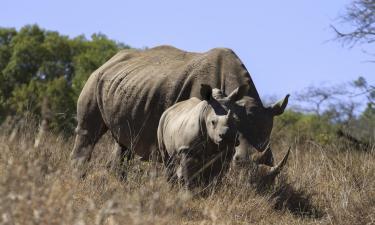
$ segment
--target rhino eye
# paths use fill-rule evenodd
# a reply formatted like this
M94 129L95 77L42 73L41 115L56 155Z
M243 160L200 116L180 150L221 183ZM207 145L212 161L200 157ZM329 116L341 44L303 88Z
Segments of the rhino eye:
M213 126L216 126L217 121L216 120L212 120L211 123Z

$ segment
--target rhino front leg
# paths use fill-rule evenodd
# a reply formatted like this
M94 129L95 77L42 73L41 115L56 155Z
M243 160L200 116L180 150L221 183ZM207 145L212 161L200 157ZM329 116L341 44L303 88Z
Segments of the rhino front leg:
M182 182L186 189L190 190L191 191L196 187L199 185L201 175L199 170L200 168L199 158L194 157L187 152L181 152L180 164L176 171L177 176Z

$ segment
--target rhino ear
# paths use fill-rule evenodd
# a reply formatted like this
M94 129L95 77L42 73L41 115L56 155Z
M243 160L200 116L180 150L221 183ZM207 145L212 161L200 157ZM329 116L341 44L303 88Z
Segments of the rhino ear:
M271 107L273 115L276 116L281 115L284 111L288 103L288 99L290 95L288 93L285 98L276 103Z
M229 100L233 102L234 102L241 99L244 96L248 93L249 86L246 84L240 86L232 92L228 97Z
M209 101L211 99L212 95L212 89L210 85L205 84L201 84L201 87L200 92L202 100L205 100Z

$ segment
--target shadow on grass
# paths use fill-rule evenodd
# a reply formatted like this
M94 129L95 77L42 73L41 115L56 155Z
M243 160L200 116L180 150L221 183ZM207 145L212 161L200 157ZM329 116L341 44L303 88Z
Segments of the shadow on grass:
M286 209L296 216L304 218L311 218L318 219L324 217L324 211L316 206L314 206L311 199L312 195L305 192L305 191L296 189L290 184L284 184L279 187L276 190L271 196L271 200L274 202L274 208L277 210L284 210Z

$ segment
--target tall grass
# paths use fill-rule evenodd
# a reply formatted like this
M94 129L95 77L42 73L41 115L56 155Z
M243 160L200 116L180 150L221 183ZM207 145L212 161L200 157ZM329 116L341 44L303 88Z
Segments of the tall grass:
M167 183L160 165L135 159L127 165L128 172L127 181L121 181L107 171L105 166L114 143L108 134L96 145L86 179L75 178L70 167L69 154L73 146L73 140L50 134L44 139L38 148L33 148L36 129L34 123L26 123L19 131L15 139L9 141L9 133L3 130L0 136L0 224L75 224L79 225L90 224L158 224L375 224L375 160L374 151L361 152L339 143L323 146L310 142L293 146L289 161L272 189L264 191L256 191L247 181L246 173L232 170L225 177L222 185L216 187L206 196L191 196L182 190ZM276 160L280 159L289 143L280 142L273 147Z

